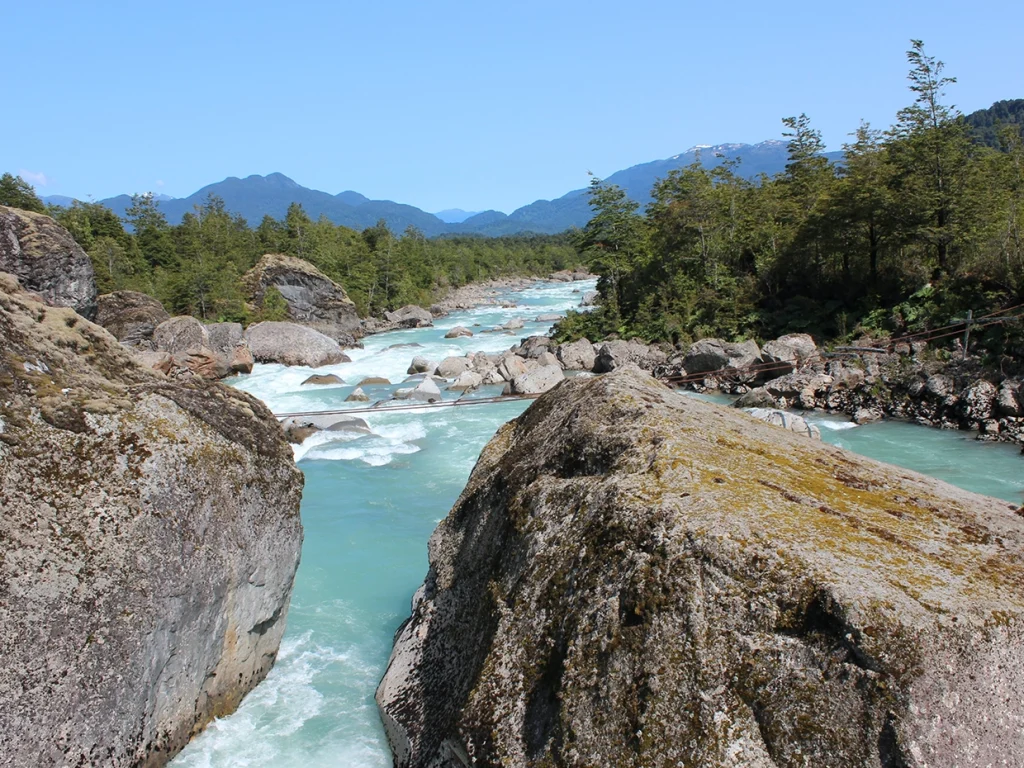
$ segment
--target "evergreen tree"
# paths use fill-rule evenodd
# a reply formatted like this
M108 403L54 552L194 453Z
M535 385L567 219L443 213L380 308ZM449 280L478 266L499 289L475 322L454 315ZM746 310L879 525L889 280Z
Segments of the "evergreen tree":
M34 188L20 176L15 176L10 173L4 173L0 178L0 205L7 206L38 213L45 213L45 206L36 194Z

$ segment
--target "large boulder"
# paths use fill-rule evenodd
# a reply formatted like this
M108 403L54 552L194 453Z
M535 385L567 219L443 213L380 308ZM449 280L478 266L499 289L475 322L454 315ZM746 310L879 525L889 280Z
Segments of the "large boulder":
M413 600L412 616L400 629L377 699L397 766L700 766L707 768L861 768L1010 765L1024 750L1024 523L1009 505L755 421L739 411L680 396L631 367L601 377L569 379L499 431L483 452L458 503L429 540L429 574Z
M607 342L602 345L596 357L593 369L595 373L606 373L629 364L634 364L646 370L651 370L654 366L666 361L666 354L656 347L651 347L636 339L628 341L616 340Z
M459 375L447 388L451 391L469 391L478 388L483 384L484 378L481 374L474 371L465 371Z
M145 368L107 332L66 308L47 308L20 292L13 278L0 274L0 536L4 556L0 568L0 764L23 766L160 766L212 720L230 713L272 667L284 629L302 538L299 509L303 480L276 420L261 402L242 392L193 378L175 382Z
M172 355L184 353L191 349L210 348L210 339L206 326L192 316L184 315L170 318L156 327L152 337L155 349Z
M1024 415L1024 395L1020 381L1006 381L999 388L996 401L996 410L999 415L1005 417L1019 417Z
M547 366L540 365L516 377L506 386L507 390L505 394L528 395L544 393L548 391L565 379L561 369L559 365Z
M88 255L75 241L69 232L50 217L45 215L0 205L0 272L10 273L18 279L23 289L37 294L49 305L71 308L89 320L95 317L97 306L97 290L92 263Z
M550 351L555 346L555 342L550 337L542 335L534 335L521 340L515 352L518 356L528 359L536 359L542 354Z
M563 366L567 370L592 371L597 358L592 343L584 337L576 341L562 344L557 349L556 355Z
M418 355L413 358L406 372L411 375L424 373L432 375L437 368L437 363L436 363L423 356Z
M817 354L817 348L813 338L808 334L796 333L782 336L777 339L766 342L761 349L761 357L766 366L770 367L774 376L783 375L797 369Z
M361 324L355 305L348 297L343 287L333 281L306 260L280 254L267 254L241 278L250 299L256 305L262 307L266 290L273 286L284 299L290 320L317 330L345 346L353 346L361 332Z
M293 323L268 321L249 326L245 332L245 340L255 360L259 362L316 367L350 361L335 340L311 328Z
M412 328L429 327L433 325L433 316L430 311L421 307L414 305L407 305L392 312L386 312L385 317L390 324L394 327L405 327Z
M112 293L100 295L97 299L98 308L94 321L108 330L121 342L132 347L147 349L152 347L152 338L156 327L171 318L159 300L146 294L133 291L116 291Z
M251 373L255 360L245 341L243 327L238 323L225 322L206 325L210 348L223 358L226 362L230 373Z
M456 377L472 368L472 362L466 357L462 357L450 356L443 359L436 369L435 375L447 379L451 379Z
M682 366L688 374L712 373L720 371L724 371L743 380L751 380L758 377L757 369L761 362L761 351L753 340L737 343L726 342L719 339L702 339L692 344L682 360Z
M522 358L510 353L503 356L496 366L496 370L503 380L510 382L517 377L527 372L527 368Z

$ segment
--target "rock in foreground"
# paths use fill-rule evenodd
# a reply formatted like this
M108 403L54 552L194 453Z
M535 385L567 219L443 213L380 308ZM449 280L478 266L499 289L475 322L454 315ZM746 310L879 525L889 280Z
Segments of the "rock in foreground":
M230 714L273 665L283 631L302 538L299 510L302 479L276 420L260 402L244 393L197 380L171 381L142 367L109 333L65 308L49 308L29 298L9 275L0 275L0 659L0 764L23 766L161 766L213 718Z
M402 628L377 697L397 766L686 766L752 768L1012 765L1024 751L1024 522L1009 505L818 443L725 409L681 397L629 366L603 377L569 380L500 430L484 451L460 499L429 541L430 571Z

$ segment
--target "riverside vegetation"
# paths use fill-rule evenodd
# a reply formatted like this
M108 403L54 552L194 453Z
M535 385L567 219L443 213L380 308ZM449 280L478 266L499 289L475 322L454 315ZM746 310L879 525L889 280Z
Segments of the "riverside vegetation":
M1001 102L993 112L968 123L945 99L945 88L955 80L944 75L943 64L925 53L922 42L914 40L908 55L913 103L898 113L895 123L884 132L862 123L837 164L826 160L821 137L806 115L785 119L789 161L783 173L749 181L733 161L709 169L698 162L669 174L653 187L653 202L643 212L616 187L594 178L590 192L594 216L573 240L600 279L601 309L592 313L571 314L555 331L559 340L610 335L678 344L713 336L736 340L806 331L820 340L845 340L857 335L896 336L945 326L971 310L978 316L1024 304L1024 159L1019 102ZM975 335L979 350L994 364L1017 365L1024 347L1020 319L988 326Z
M567 236L525 235L491 238L472 236L428 239L411 226L397 236L382 222L361 232L320 219L313 221L298 203L291 204L283 221L267 216L253 229L242 217L227 210L222 199L212 195L177 225L170 226L152 195L136 195L123 220L101 204L76 202L69 208L44 205L29 184L7 172L0 180L0 204L49 215L66 228L91 258L100 294L129 289L155 296L171 314L189 314L205 321L249 322L286 319L285 305L275 295L259 308L249 307L242 277L266 253L286 254L308 261L344 288L362 316L377 315L410 304L428 306L451 290L469 283L503 277L546 274L578 264L578 259Z

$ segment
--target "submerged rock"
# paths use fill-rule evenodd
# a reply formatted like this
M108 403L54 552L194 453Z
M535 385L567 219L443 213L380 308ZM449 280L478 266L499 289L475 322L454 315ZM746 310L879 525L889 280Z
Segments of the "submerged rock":
M429 540L429 574L413 601L412 616L400 630L377 699L397 767L647 766L868 768L1009 765L1024 749L1024 521L1008 505L757 422L742 413L678 395L628 367L607 376L568 380L498 432L484 450L460 499Z
M37 294L51 306L69 307L88 319L95 317L97 306L97 290L92 263L88 255L75 241L69 231L48 216L10 207L0 206L0 272L10 273L17 278L24 290Z
M335 374L313 374L302 381L300 385L339 385L345 383L343 379Z
M370 398L359 385L345 398L345 402L369 402Z
M0 274L0 538L3 550L0 578L0 763L14 765L160 766L215 717L228 715L272 667L282 637L302 539L299 511L302 476L274 418L262 403L245 393L195 379L172 381L145 368L107 332L66 308L45 307L19 291L14 279Z
M820 428L810 423L802 416L778 409L772 408L753 407L745 409L747 413L756 419L792 432L817 440L821 439Z

